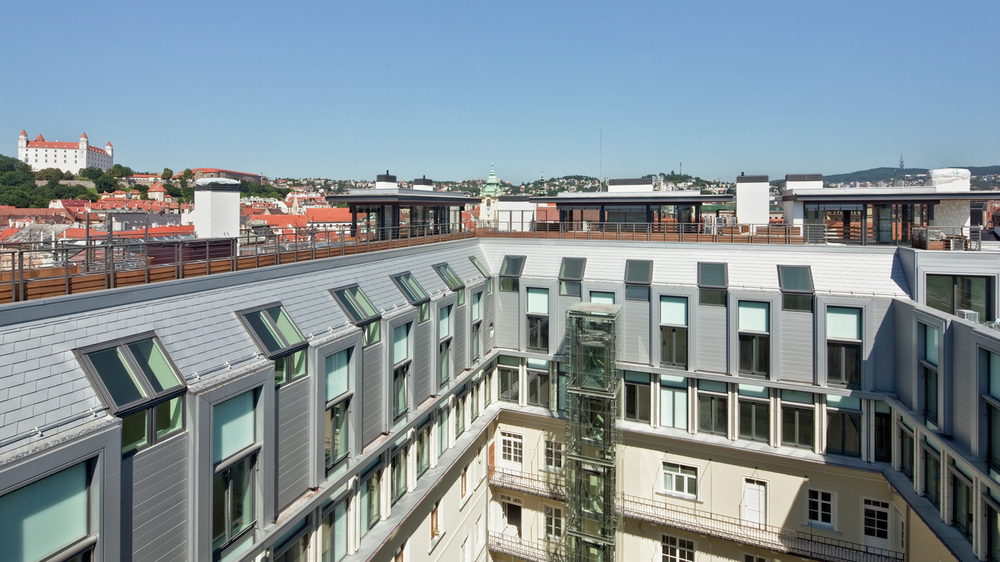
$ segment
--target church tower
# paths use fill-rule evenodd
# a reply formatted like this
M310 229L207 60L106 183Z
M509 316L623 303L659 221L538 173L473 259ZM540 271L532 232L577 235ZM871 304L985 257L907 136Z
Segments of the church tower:
M493 169L493 165L491 163L491 171L488 179L481 190L481 203L479 220L494 223L498 220L498 213L497 209L499 198L502 192L499 182Z

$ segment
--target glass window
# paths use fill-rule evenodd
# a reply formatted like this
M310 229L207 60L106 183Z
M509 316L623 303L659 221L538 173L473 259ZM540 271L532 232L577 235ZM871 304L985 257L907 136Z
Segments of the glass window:
M586 258L579 258L563 257L561 263L559 275L559 279L563 281L582 281L584 275L586 264Z
M562 508L552 506L545 504L543 508L545 519L545 536L546 540L558 542L562 541L563 521Z
M859 399L828 395L827 400L827 453L857 457L861 457L861 426L862 420Z
M517 369L503 368L499 368L499 401L518 403L519 397L518 387L519 383L519 377Z
M832 384L840 384L855 388L861 386L862 352L861 309L838 307L827 307L827 368L828 382Z
M402 292L404 296L411 305L417 305L428 301L429 297L423 288L409 272L405 272L391 277L398 289Z
M392 456L390 469L392 493L392 503L395 503L407 490L407 459L406 450L405 446L398 449Z
M660 375L660 414L659 425L663 427L671 427L686 430L688 421L687 378L668 375Z
M297 347L305 341L302 335L284 310L282 306L278 305L263 309L243 313L242 317L250 329L259 345L270 358L284 354L292 348Z
M525 256L505 256L502 263L500 273L500 277L509 277L520 278L526 260Z
M663 491L688 497L692 499L697 499L697 469L694 467L686 466L667 462L662 463L662 489Z
M728 288L728 277L727 264L723 263L700 263L698 265L698 286L704 288Z
M409 343L410 323L406 323L393 328L393 363L396 364L409 360Z
M393 419L396 420L402 416L408 411L407 390L407 383L409 376L409 371L410 363L407 362L398 366L394 369L393 380Z
M611 292L597 291L590 291L590 302L596 304L615 304L615 293Z
M900 427L900 470L912 483L914 472L914 458L915 446L913 434L903 427Z
M782 403L782 445L811 449L813 445L814 418L813 395L809 393L783 390L781 395Z
M829 492L811 489L808 492L808 519L810 523L818 523L825 526L833 526L833 494Z
M519 278L501 277L500 280L500 291L503 292L515 292L515 293L519 291Z
M471 360L474 364L480 359L481 353L481 323L478 322L473 325L471 337Z
M546 316L526 316L527 332L527 350L543 353L548 353L549 347L549 318Z
M351 358L354 349L348 348L326 357L324 361L325 367L326 397L327 402L342 394L348 391L349 386Z
M558 472L562 472L563 466L563 445L561 442L546 440L545 443L545 451L544 466L546 470Z
M416 457L416 469L418 478L424 474L430 465L430 451L431 425L428 417L428 423L418 433L416 439L415 451Z
M322 523L322 562L338 562L347 556L347 513L348 501L345 499L336 504L334 508L324 516Z
M931 307L947 313L962 316L964 311L969 311L978 314L980 321L993 321L996 316L995 289L995 278L988 277L939 275L926 275L926 304Z
M739 372L746 375L765 376L769 373L769 357L770 345L768 332L769 328L769 303L740 301L738 306L739 341Z
M222 471L216 473L213 479L213 509L212 513L213 549L217 552L226 550L243 538L245 532L252 528L255 522L254 511L254 467L256 455L248 455Z
M941 491L941 464L940 457L934 452L925 447L923 448L924 492L925 497L937 508L940 509Z
M713 383L709 381L699 381L699 407L698 411L699 425L699 432L726 436L728 431L728 404L727 395L718 392L725 392L726 385L722 383ZM714 391L709 394L705 391Z
M650 423L651 401L651 393L650 378L649 374L625 371L624 379L624 420Z
M482 275L484 278L489 279L491 278L491 274L487 268L474 256L470 256L470 259L477 269Z
M109 407L115 412L133 408L145 402L178 392L183 392L185 385L178 371L163 349L158 339L153 337L127 343L119 342L116 346L84 354L87 371L109 403Z
M687 297L676 297L660 296L660 304L661 366L672 366L687 369L687 364Z
M451 310L451 305L443 306L439 309L439 322L438 326L439 330L439 339L447 338L451 336L450 316Z
M662 562L695 562L695 541L687 540L667 535L663 535L661 545L661 550ZM603 558L594 558L594 560L603 560Z
M548 371L542 371L528 370L528 391L527 404L549 408L549 396L550 392L549 383L549 375Z
M523 460L523 445L522 436L505 432L501 432L501 453L503 461L517 464L521 464Z
M542 288L533 288L529 287L527 290L527 305L526 310L528 314L548 314L549 310L549 293L548 289Z
M355 325L361 325L372 321L380 317L379 314L368 298L358 285L353 285L346 287L332 290L331 292L345 313Z
M482 291L473 293L472 298L472 320L477 321L481 320L481 305Z
M380 469L376 469L366 476L360 485L360 535L363 536L373 527L377 524L380 518Z
M254 392L249 391L214 405L212 414L213 432L213 463L218 463L254 443L255 439Z
M770 412L769 391L766 387L740 384L738 390L739 396L740 432L740 438L767 443L770 441Z
M439 345L439 384L442 386L447 385L451 376L451 357L450 353L451 349L451 339L443 340Z
M652 272L653 266L653 262L648 260L626 260L625 277L626 284L642 284L647 285L651 283Z
M779 282L783 295L783 310L800 311L812 311L812 306L813 285L810 266L794 266L778 265Z
M4 553L4 559L14 562L31 562L44 559L91 534L89 524L89 483L88 464L84 461L8 493L0 497L0 540Z
M952 509L952 518L953 526L971 543L973 539L974 516L973 512L975 501L973 494L973 489L970 482L957 474L952 474L952 492L953 496Z
M432 267L438 274L451 291L457 291L465 286L461 279L447 263L440 263L442 264L433 265Z
M446 406L439 409L437 422L438 454L441 455L445 453L449 446L448 421L449 416L447 406Z
M349 440L348 425L349 421L348 412L349 400L344 400L326 410L325 437L325 465L329 470L341 460L347 457L349 450Z

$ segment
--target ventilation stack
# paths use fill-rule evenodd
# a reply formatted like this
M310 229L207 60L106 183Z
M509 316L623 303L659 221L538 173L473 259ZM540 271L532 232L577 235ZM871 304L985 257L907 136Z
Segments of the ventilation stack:
M566 536L565 545L567 562L601 562L614 560L616 538L619 522L616 500L617 485L616 474L617 447L620 442L619 430L616 424L618 384L615 368L617 342L620 338L619 305L580 303L569 308L567 315L567 333L570 373L567 389L569 398L565 436Z

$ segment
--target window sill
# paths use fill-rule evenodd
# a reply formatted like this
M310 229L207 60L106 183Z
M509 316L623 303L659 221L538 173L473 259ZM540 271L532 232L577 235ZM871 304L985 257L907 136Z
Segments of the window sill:
M431 539L430 548L429 546L428 554L430 554L434 551L436 547L442 540L446 533L445 531L441 531L440 533Z
M472 495L472 493L466 493L466 495L460 499L459 511L461 512L468 503Z
M681 494L670 491L658 490L654 493L661 496L684 500L688 501L695 504L703 504L704 502L700 500L695 496L685 494Z

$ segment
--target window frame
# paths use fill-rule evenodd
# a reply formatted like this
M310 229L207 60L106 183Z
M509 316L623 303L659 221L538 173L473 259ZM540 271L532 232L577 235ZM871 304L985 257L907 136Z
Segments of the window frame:
M485 279L490 280L492 277L492 275L486 267L480 262L476 256L469 256L470 260L483 277Z
M212 540L213 560L219 560L226 556L229 551L240 546L247 537L252 536L258 523L257 513L258 495L256 488L260 446L259 442L252 446L233 454L216 465L213 475L213 496L215 492L215 478L221 474L226 498L224 507L225 513L223 517L226 537L217 547L215 544L215 529L212 530ZM232 533L232 513L236 498L231 487L233 469L245 462L249 464L246 470L248 483L246 488L251 496L249 502L250 506L249 513L250 521L239 531Z
M564 465L565 447L563 442L545 439L544 442L543 471L551 472L563 475Z
M782 295L782 310L796 312L812 312L814 305L815 286L810 265L784 265L777 265L779 285ZM803 269L807 272L809 284L809 289L786 288L783 271L794 269L799 270ZM809 308L804 308L794 306L795 297L802 297L809 296ZM793 297L790 303L788 297Z
M664 460L661 463L659 489L659 493L690 500L697 501L699 489L698 482L698 467L685 465L675 462ZM679 477L684 483L684 490L680 491L675 488ZM669 490L665 485L666 479L668 474L670 475L671 485ZM694 475L686 473L685 470L694 471ZM668 468L676 468L676 470L668 470ZM691 491L693 487L694 492Z
M863 411L844 407L833 407L828 404L826 411L826 454L832 454L857 458L861 458L864 448L863 441L865 417ZM857 451L851 451L847 449L848 421L857 418ZM832 447L834 440L833 430L835 426L832 422L834 417L840 417L839 447Z
M652 260L646 260L626 259L624 278L625 290L625 301L639 301L650 302L650 287L653 273L654 263ZM643 279L633 280L629 280L630 271L633 267L633 264L648 264L649 271L647 276Z
M626 371L622 381L622 419L630 422L649 424L652 420L652 397L653 393L651 375L646 373L631 371ZM642 382L634 380L629 380L628 372L646 376L647 382ZM645 388L646 399L645 402L645 411L648 418L644 419L640 415L643 410L642 403L642 396L643 392L642 388ZM633 395L632 401L634 405L633 412L629 413L630 391Z
M716 306L727 307L728 281L728 263L720 262L697 262L697 279L699 290L699 305L710 306ZM703 281L703 266L720 266L723 268L722 273L724 281L722 285L714 284ZM720 297L717 303L714 298L710 299L707 297Z
M739 439L744 440L770 444L771 426L772 422L771 415L771 402L769 398L764 398L737 394L737 403L739 410ZM765 434L762 439L758 434L757 419L757 408L764 408L766 412L767 427L765 429ZM743 422L743 408L747 405L751 410L749 418L752 426L745 432L745 425Z
M186 393L187 389L187 382L154 331L150 331L125 338L120 338L78 349L74 351L85 372L89 381L109 411L115 415L120 417L134 413L158 403L166 401ZM137 384L146 396L122 405L117 404L101 377L100 372L89 357L91 353L109 350L116 347L122 355ZM131 351L128 345L151 339L158 347L180 383L178 386L157 393L144 372L142 367Z
M341 308L350 323L362 330L363 347L367 347L380 342L381 338L380 328L382 316L358 284L354 283L330 290L330 293ZM337 293L352 289L356 288L358 292L372 308L376 313L360 320L356 319L350 309Z
M728 387L726 392L705 389L697 388L698 408L698 419L697 432L700 434L716 435L724 437L728 437L729 416L729 402ZM703 398L707 398L710 405L710 409L711 429L704 429L702 422L704 417L703 408ZM716 414L720 411L725 411L725 420L722 420L722 427L720 432L718 425L720 420L716 419ZM717 404L718 401L724 401L724 406L720 409Z
M690 298L686 296L664 295L660 294L659 298L661 311L664 299L685 299L685 324L681 325L665 322L661 313L659 326L660 330L660 367L688 369L689 361L689 347L690 342L688 336L689 332ZM668 329L671 333L670 360L665 359L665 333ZM678 361L678 342L683 338L683 362Z
M587 258L571 257L563 257L560 265L559 274L559 295L582 298L582 281L585 274L587 262ZM566 275L567 260L580 260L580 276Z
M350 456L350 450L351 434L350 430L351 422L350 409L353 392L348 391L327 402L324 412L324 439L328 429L332 438L335 433L333 428L334 418L334 409L343 409L343 419L345 426L343 430L344 436L344 451L338 455L334 456L337 452L333 450L333 440L331 439L330 450L324 442L324 467L328 476L338 465Z
M809 488L807 492L806 503L806 525L815 528L822 528L832 530L836 530L837 514L836 505L837 493L820 489ZM824 516L828 517L830 521L823 521ZM829 510L824 512L824 506Z
M695 562L697 555L697 542L693 540L685 539L675 536L663 534L661 538L661 556L662 562Z
M815 396L813 393L809 393L813 398L813 402L808 404L800 402L796 402L781 398L781 446L811 450L815 450L816 436L816 413ZM800 428L801 418L804 414L810 418L811 428L808 434L809 438L809 444L801 443L799 438L801 432ZM793 423L794 427L794 436L790 438L785 431L786 417L786 413L794 415Z
M462 279L446 261L431 265L432 268L437 274L449 289L451 292L457 292L466 286Z
M389 276L397 288L412 306L417 307L425 303L430 302L431 298L426 291L413 275L411 271L406 271ZM404 278L408 278L423 294L423 298L413 298L417 295L412 295L409 286L404 282Z
M565 524L564 511L563 507L554 505L547 503L543 503L543 511L544 523L543 540L550 542L562 542L565 531Z

